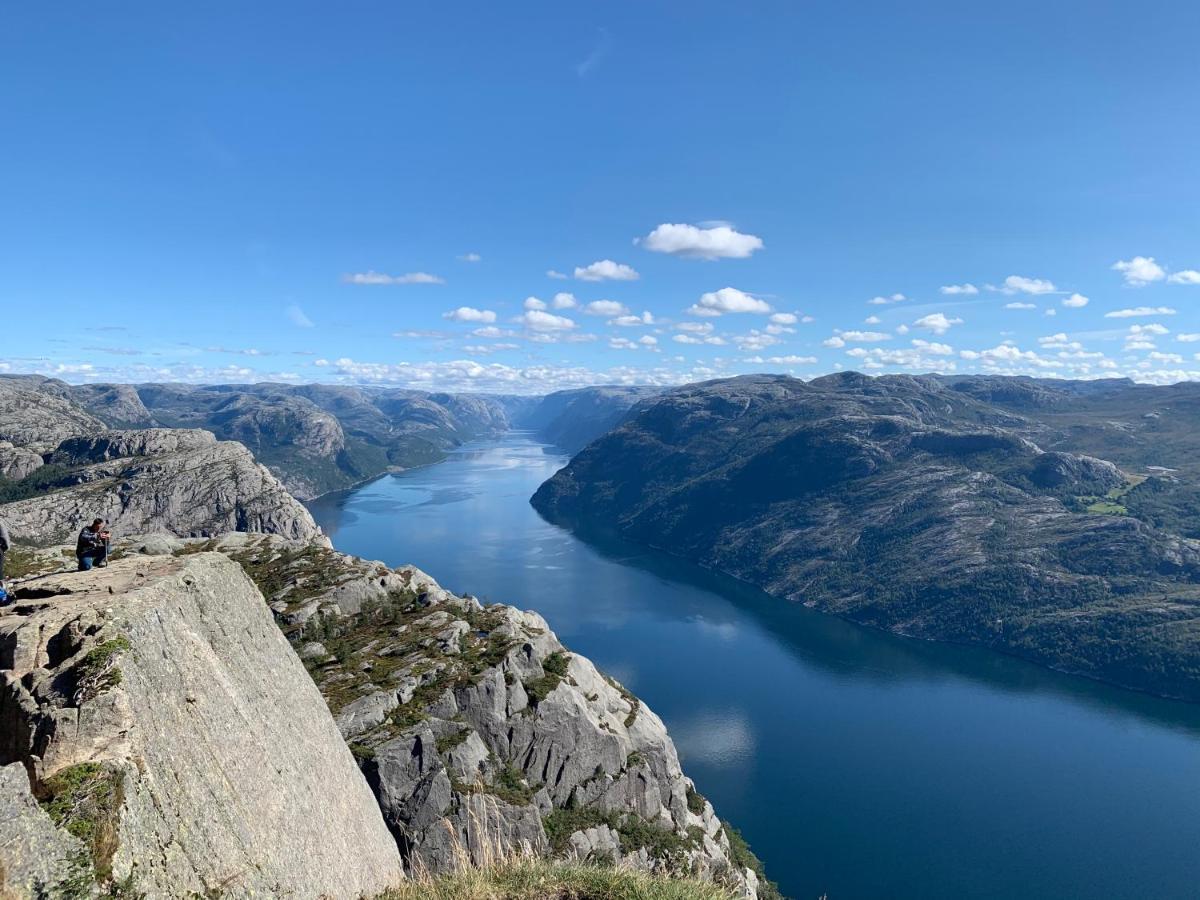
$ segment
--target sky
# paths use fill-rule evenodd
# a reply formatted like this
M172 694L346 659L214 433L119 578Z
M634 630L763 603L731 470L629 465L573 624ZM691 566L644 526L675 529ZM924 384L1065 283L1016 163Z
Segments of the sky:
M1200 378L1200 4L1192 2L704 2L258 2L5 4L0 23L0 372L48 374L68 381L339 382L530 394L600 382L670 384L769 370L809 378L832 371L990 373L1171 382Z

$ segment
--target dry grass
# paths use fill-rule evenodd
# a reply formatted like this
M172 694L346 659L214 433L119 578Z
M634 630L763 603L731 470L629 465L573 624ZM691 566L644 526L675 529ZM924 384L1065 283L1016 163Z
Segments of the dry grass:
M453 874L415 877L404 885L384 893L376 900L731 900L735 896L728 890L711 883L678 877L647 873L620 867L602 867L579 863L550 861L529 857L519 857L484 867L466 867Z

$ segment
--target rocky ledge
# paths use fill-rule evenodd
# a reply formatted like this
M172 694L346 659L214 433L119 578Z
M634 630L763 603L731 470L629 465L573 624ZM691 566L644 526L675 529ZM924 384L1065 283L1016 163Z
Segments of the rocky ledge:
M34 576L17 586L19 604L1 618L0 763L23 762L41 806L9 790L0 806L22 810L23 835L44 831L43 814L72 833L70 796L109 795L115 839L89 844L94 872L157 896L181 896L219 886L225 895L356 896L376 888L401 870L440 872L517 853L574 858L659 872L690 873L745 897L774 896L757 860L682 772L675 748L660 719L627 690L559 642L540 615L448 593L416 567L396 569L271 535L232 534L209 540L152 537L123 544L107 571ZM53 858L0 859L10 872L45 871L81 858L69 846L46 844ZM60 567L59 553L49 550L29 562L32 569ZM313 710L318 689L327 708Z

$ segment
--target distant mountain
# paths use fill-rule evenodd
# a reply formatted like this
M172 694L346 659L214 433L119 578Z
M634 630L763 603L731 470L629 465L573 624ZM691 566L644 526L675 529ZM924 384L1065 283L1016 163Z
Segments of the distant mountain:
M663 388L645 386L600 386L554 392L515 413L514 422L517 426L531 430L544 440L572 452L576 452L620 423L634 405L642 400L662 394Z
M242 442L279 477L295 496L305 499L355 484L384 472L437 462L451 449L470 439L500 434L509 428L509 397L318 385L289 385L268 383L249 385L194 386L171 384L61 386L62 393L105 424L119 428L165 427L206 429L222 439Z
M901 634L988 646L1062 669L1165 695L1200 700L1200 544L1195 509L1200 434L1200 384L1157 388L1116 381L1086 384L1001 378L870 377L847 372L806 382L779 376L751 376L688 386L639 405L620 426L588 446L536 493L532 504L548 518L586 530L613 531L753 582L773 594Z

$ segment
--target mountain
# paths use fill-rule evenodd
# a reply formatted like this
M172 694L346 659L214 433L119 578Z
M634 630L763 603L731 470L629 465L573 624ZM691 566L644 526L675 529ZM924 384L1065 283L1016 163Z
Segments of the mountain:
M571 452L576 452L617 425L635 404L644 399L662 394L662 388L648 386L598 386L552 393L525 408L514 416L516 426L534 431L541 438Z
M15 896L88 896L92 880L118 896L267 896L359 898L408 873L445 872L523 853L692 876L749 898L776 896L753 856L685 776L665 726L644 703L559 642L539 615L451 594L412 566L396 569L339 554L322 544L264 535L233 534L203 541L150 537L123 541L107 570L62 573L58 549L31 555L13 607L0 611L0 807L9 817L0 851L0 889L42 880L40 889Z
M164 532L177 535L214 534L229 531L273 532L297 539L316 539L320 533L310 514L240 442L218 441L210 432L191 429L113 430L78 405L64 385L50 380L0 378L0 509L18 543L39 546L66 541L95 517L107 519L116 533Z
M284 483L292 495L305 499L349 486L385 472L436 462L450 450L471 439L499 434L509 428L508 410L513 398L322 385L265 384L198 386L166 384L62 386L61 391L91 415L114 428L154 427L199 428L213 432L220 439L241 442Z
M688 386L638 405L621 425L587 447L535 493L532 503L545 517L586 530L612 531L754 583L769 593L904 635L983 645L1069 671L1160 694L1200 701L1200 543L1189 536L1196 523L1180 523L1179 499L1196 496L1196 462L1182 448L1196 445L1200 386L1139 389L1125 383L1079 386L996 378L949 379L845 373L804 382L781 376L751 376ZM1091 453L1119 446L1118 464Z

